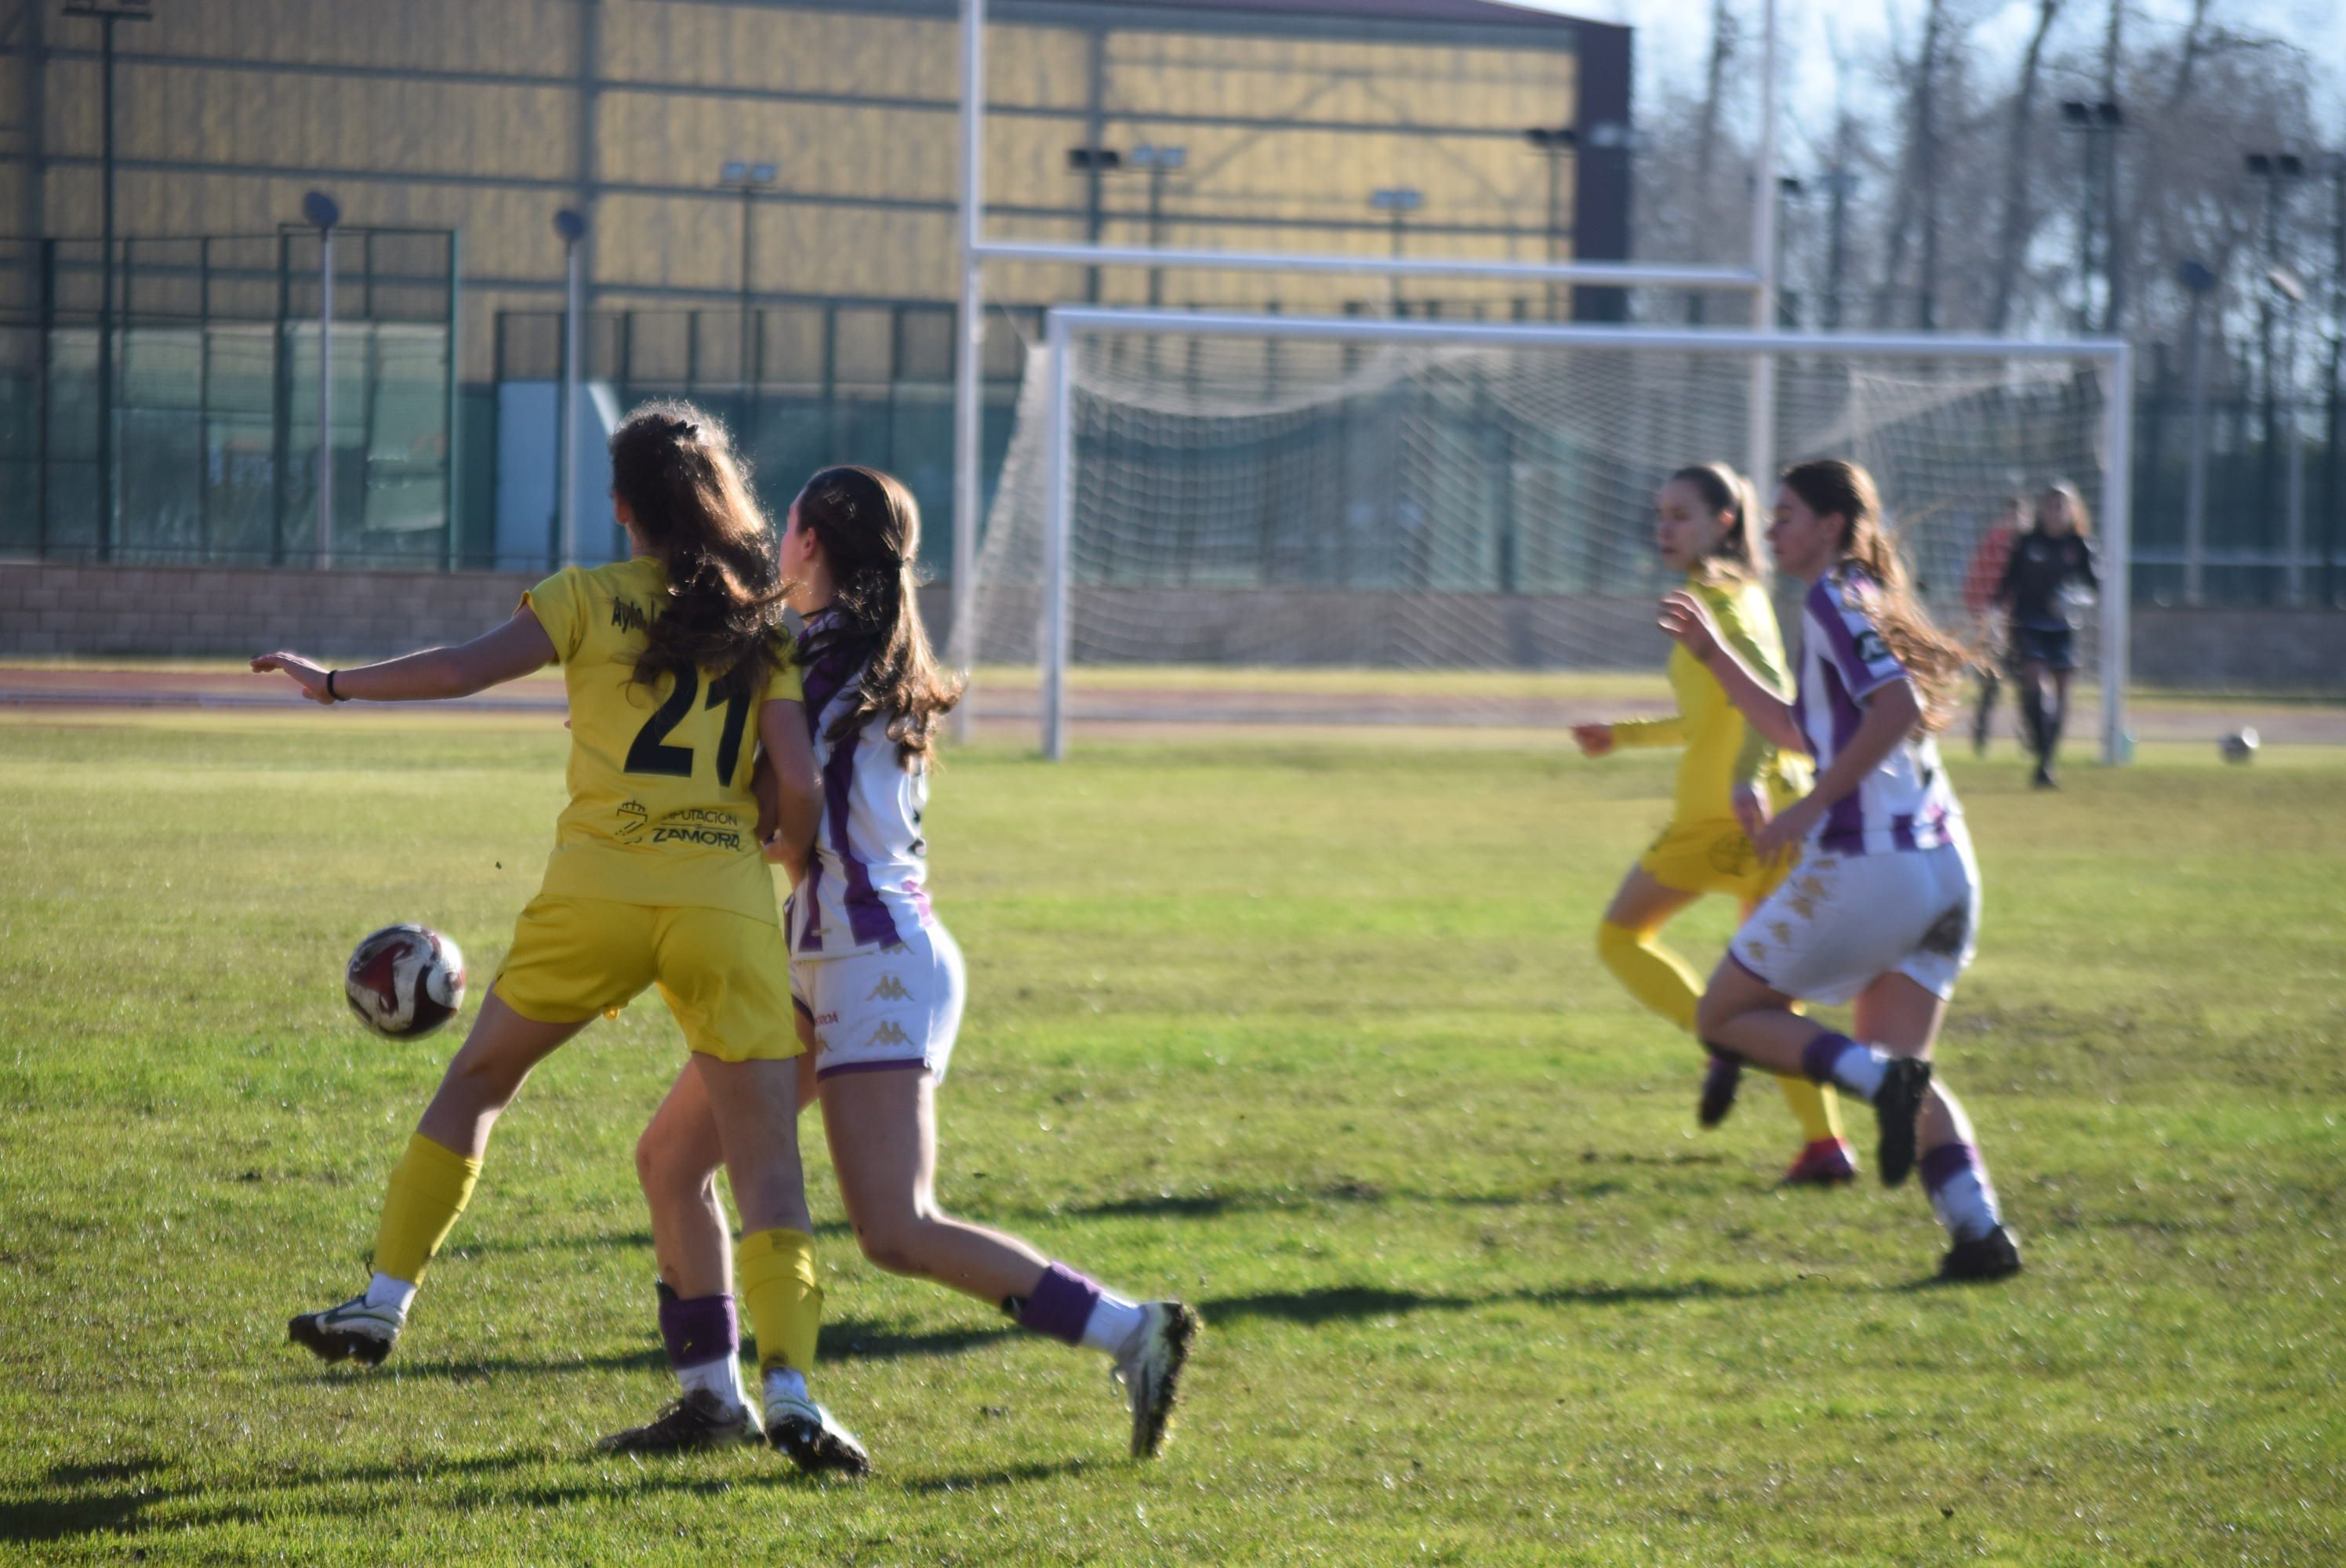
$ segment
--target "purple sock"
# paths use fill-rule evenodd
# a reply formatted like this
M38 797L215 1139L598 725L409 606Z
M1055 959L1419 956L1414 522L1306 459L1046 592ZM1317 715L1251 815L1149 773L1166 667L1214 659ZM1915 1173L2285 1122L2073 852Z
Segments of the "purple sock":
M1812 1039L1803 1050L1801 1067L1803 1074L1817 1084L1832 1084L1833 1067L1844 1051L1855 1048L1855 1043L1847 1036L1825 1030Z
M671 1367L681 1370L737 1356L740 1341L734 1298L728 1293L682 1299L663 1285L658 1308L659 1327Z
M1974 1145L1954 1141L1925 1151L1917 1162L1922 1179L1935 1215L1956 1241L1973 1240L1986 1236L2001 1224L2000 1207L1994 1189Z
M1051 1264L1015 1315L1022 1327L1074 1346L1081 1344L1086 1324L1102 1294L1099 1285L1056 1262Z

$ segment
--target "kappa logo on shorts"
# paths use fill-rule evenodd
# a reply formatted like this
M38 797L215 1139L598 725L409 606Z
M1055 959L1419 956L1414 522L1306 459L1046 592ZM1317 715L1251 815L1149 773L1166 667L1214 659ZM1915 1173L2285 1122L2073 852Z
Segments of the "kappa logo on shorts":
M1794 894L1786 899L1787 907L1796 915L1803 920L1812 919L1815 911L1815 901L1807 896Z
M1711 846L1708 857L1712 869L1723 874L1739 877L1749 875L1754 867L1756 853L1749 839L1739 830L1722 835Z
M882 1022L872 1033L865 1046L866 1049L892 1048L909 1046L912 1043L905 1032L892 1022Z
M1788 944L1792 941L1793 932L1791 925L1784 921L1770 922L1770 931L1779 943Z
M895 974L885 974L876 985L866 1000L880 1000L899 1002L910 1000L911 993Z

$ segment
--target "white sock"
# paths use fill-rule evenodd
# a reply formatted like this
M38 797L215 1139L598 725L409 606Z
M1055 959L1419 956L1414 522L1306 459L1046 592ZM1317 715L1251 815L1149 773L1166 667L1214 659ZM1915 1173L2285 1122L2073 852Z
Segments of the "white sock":
M806 1380L800 1371L789 1368L778 1368L765 1372L763 1382L765 1403L770 1410L780 1398L812 1402Z
M1892 1058L1875 1047L1858 1043L1854 1050L1843 1050L1832 1064L1831 1076L1839 1085L1869 1101L1880 1089Z
M1113 1355L1119 1353L1128 1339L1143 1326L1146 1318L1137 1304L1103 1290L1097 1302L1091 1310L1083 1331L1081 1342L1084 1346Z
M741 1383L738 1358L729 1355L691 1367L675 1369L683 1392L706 1391L729 1406L741 1407L747 1404L746 1394Z
M416 1284L377 1272L372 1275L363 1298L368 1307L380 1309L389 1308L403 1323L417 1290Z
M1928 1195L1936 1217L1956 1242L1976 1240L1992 1233L2001 1222L1995 1195L1974 1165L1964 1168Z

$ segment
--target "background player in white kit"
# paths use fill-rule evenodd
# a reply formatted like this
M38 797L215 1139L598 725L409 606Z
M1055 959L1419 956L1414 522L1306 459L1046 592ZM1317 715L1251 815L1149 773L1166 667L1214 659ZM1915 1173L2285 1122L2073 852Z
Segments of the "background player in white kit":
M1794 702L1779 699L1721 638L1700 600L1681 591L1665 596L1660 624L1716 676L1753 724L1778 745L1809 751L1818 769L1812 791L1767 825L1754 840L1761 856L1804 844L1801 865L1744 921L1710 981L1698 1013L1701 1039L1776 1072L1803 1072L1871 1100L1881 1125L1879 1167L1885 1186L1903 1181L1918 1153L1933 1209L1953 1241L1941 1272L1948 1278L1994 1278L2022 1267L1963 1110L1933 1076L1928 1056L1957 977L1974 953L1980 883L1962 816L1930 734L1944 721L1967 656L1934 628L1914 602L1894 548L1880 526L1878 491L1863 468L1837 459L1798 463L1783 473L1769 538L1783 573L1813 584L1803 604L1802 648ZM1854 1003L1854 1041L1791 1011L1794 1000Z
M947 1069L965 997L961 952L929 905L923 820L935 726L961 694L937 669L914 598L920 518L913 495L890 474L845 465L816 473L791 505L780 549L787 602L806 619L797 649L824 805L812 856L803 867L784 861L795 882L785 918L792 984L843 1202L865 1256L882 1269L929 1278L1000 1306L1025 1328L1109 1354L1131 1410L1133 1456L1152 1457L1162 1444L1197 1319L1180 1301L1129 1302L1015 1237L944 1214L935 1199L935 1091ZM725 1219L712 1183L719 1162L711 1107L695 1078L681 1075L638 1144L638 1165L653 1216L666 1328L670 1297L722 1271ZM628 1447L697 1447L696 1376L723 1397L734 1355L730 1346L668 1344L687 1398Z

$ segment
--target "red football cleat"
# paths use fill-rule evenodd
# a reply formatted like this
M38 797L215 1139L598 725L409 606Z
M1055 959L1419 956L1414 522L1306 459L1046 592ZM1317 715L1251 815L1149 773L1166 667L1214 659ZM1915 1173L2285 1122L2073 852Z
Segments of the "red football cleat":
M1859 1170L1853 1148L1843 1139L1828 1138L1808 1143L1789 1168L1780 1185L1833 1186L1854 1181Z

